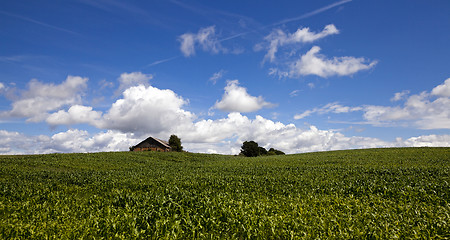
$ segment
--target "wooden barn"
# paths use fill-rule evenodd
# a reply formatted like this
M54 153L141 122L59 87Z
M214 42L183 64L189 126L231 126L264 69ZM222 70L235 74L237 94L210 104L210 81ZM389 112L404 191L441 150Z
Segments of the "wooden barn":
M131 151L150 151L167 152L171 151L171 148L168 142L156 138L150 137L148 138L136 145L130 148Z

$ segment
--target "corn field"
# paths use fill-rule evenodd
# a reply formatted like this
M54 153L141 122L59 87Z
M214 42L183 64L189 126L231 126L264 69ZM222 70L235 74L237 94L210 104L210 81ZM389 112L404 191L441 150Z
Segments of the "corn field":
M220 155L184 153L129 152L0 156L0 238L5 239L446 239L450 238L450 207L449 202L450 148L395 148L383 149L352 150L250 158Z

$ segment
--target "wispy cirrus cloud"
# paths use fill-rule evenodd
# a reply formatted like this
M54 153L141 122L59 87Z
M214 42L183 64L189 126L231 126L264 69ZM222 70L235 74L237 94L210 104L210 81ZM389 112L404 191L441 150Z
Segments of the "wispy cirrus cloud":
M270 24L266 25L262 25L251 18L237 14L221 11L204 7L205 6L198 6L194 7L179 1L172 0L171 2L183 8L204 16L208 16L213 15L217 16L220 15L230 17L235 20L235 19L239 19L240 24L239 29L249 29L251 30L236 33L223 37L217 39L217 43L220 43L247 35L247 34L259 32L268 28L273 27L311 17L331 9L352 1L353 0L344 0L333 3L323 7L301 15L296 17L289 18ZM190 56L195 54L196 37L195 34L189 33L180 36L179 39L182 43L180 48L185 56ZM226 21L216 21L217 23L222 22L228 22ZM234 29L237 27L233 24L232 29ZM240 52L235 50L234 50L231 52Z
M316 15L326 11L333 8L337 7L352 1L353 0L343 0L336 2L320 8L304 14L299 16L285 19L275 23L271 24L271 26L275 26L284 24L308 18Z
M323 107L319 108L315 108L311 110L307 110L304 112L300 114L295 115L293 118L297 120L302 119L316 113L318 114L335 113L345 113L357 111L361 111L363 109L360 107L352 107L344 106L338 103L338 102L334 102L328 104Z
M28 22L38 25L48 28L71 34L74 35L80 35L80 34L71 30L53 25L27 17L20 15L7 12L0 10L0 14L6 15L12 17Z
M279 48L287 45L291 45L305 43L311 43L327 36L339 33L339 30L333 24L329 24L320 32L311 32L308 27L302 28L297 29L297 31L293 33L287 33L280 29L275 29L268 35L264 38L267 51L263 61L269 60L272 63L275 59L275 55Z
M208 52L212 52L210 53L216 54L220 52L226 53L228 50L222 46L217 37L215 30L215 26L210 26L205 28L201 28L197 33L186 33L179 36L180 46L181 51L185 57L189 57L195 55L197 47L200 47L203 51Z
M311 17L331 9L342 5L352 1L353 0L342 0L325 6L320 8L298 16L281 20L274 23L259 27L255 29L245 32L238 33L222 39L219 41L223 41L230 40L236 38L241 37L248 34L253 33L269 28L274 27L288 23L293 22Z
M216 84L218 80L222 78L226 71L222 69L221 70L213 74L209 79L209 81L211 81L214 85Z
M167 62L174 60L180 57L181 56L175 56L173 57L167 58L155 61L147 65L146 67L150 67L154 66Z

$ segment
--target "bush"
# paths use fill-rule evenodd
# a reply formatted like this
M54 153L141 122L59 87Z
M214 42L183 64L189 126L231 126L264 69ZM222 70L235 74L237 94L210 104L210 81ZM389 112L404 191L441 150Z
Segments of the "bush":
M285 153L279 150L273 149L275 148L270 148L268 152L266 153L269 155L285 155Z

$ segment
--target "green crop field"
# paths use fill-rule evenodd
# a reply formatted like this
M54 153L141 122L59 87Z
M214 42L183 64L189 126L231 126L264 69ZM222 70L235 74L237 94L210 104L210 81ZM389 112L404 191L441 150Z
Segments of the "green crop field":
M450 148L395 148L339 151L250 158L218 155L185 153L127 152L107 153L0 156L0 238L5 239L397 239L450 239L450 178Z

